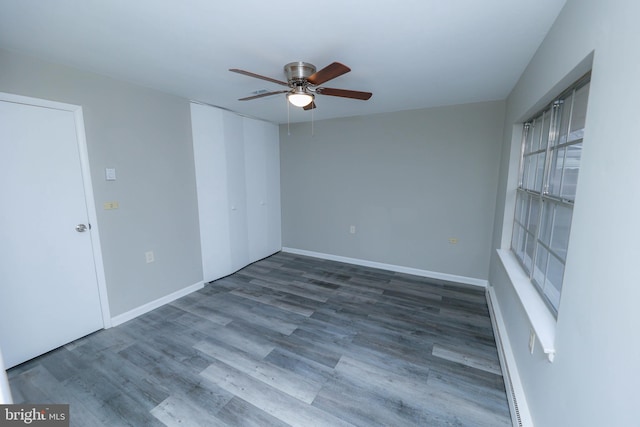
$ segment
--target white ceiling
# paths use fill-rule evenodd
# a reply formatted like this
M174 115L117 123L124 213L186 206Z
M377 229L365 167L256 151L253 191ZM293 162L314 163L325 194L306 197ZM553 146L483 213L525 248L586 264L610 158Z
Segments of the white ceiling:
M566 0L330 0L308 3L277 0L0 0L0 47L30 54L225 108L247 115L279 123L286 123L288 113L284 94L243 102L236 100L258 90L281 90L283 86L229 72L228 68L239 68L284 81L283 64L295 61L311 62L319 69L334 61L342 62L353 70L325 84L329 87L374 92L369 102L318 95L314 120L501 99L506 98L557 16ZM291 107L291 121L310 121L312 113Z

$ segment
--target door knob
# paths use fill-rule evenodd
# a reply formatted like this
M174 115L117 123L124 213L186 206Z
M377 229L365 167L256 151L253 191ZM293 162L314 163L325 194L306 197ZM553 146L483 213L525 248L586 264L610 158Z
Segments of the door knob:
M77 232L85 232L87 230L87 226L84 224L77 224L75 228Z

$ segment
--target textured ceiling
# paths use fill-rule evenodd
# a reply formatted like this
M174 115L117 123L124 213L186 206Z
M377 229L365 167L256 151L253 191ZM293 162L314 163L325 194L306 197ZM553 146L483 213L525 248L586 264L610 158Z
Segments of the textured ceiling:
M329 82L324 86L374 92L369 102L318 95L314 120L492 100L504 99L512 89L564 4L566 0L395 0L329 0L307 3L276 0L237 0L233 1L201 0L0 0L0 47L36 56L225 108L247 115L279 123L286 123L289 112L292 122L310 120L312 113L293 108L288 111L284 94L243 102L237 100L259 90L281 90L282 86L229 72L228 68L240 68L284 81L283 64L295 61L311 62L319 69L334 61L342 62L353 70Z

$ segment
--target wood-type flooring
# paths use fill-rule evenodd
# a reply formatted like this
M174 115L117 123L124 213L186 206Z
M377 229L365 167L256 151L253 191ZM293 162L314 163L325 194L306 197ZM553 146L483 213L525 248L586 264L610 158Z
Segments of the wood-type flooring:
M71 426L337 426L511 426L503 379L483 289L392 272L281 252L251 265L196 292L114 328L96 332L8 371L15 403L70 403Z

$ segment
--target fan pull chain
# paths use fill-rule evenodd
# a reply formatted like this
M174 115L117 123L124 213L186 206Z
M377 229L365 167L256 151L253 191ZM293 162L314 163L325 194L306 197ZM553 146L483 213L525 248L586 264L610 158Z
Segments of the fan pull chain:
M312 137L316 136L314 134L314 112L315 108L314 108L311 110L312 114L311 131L312 129L311 135ZM312 102L314 102L313 100Z
M285 99L287 106L288 124L287 122L288 128L288 136L290 136L290 108L289 103L286 97L285 96Z

